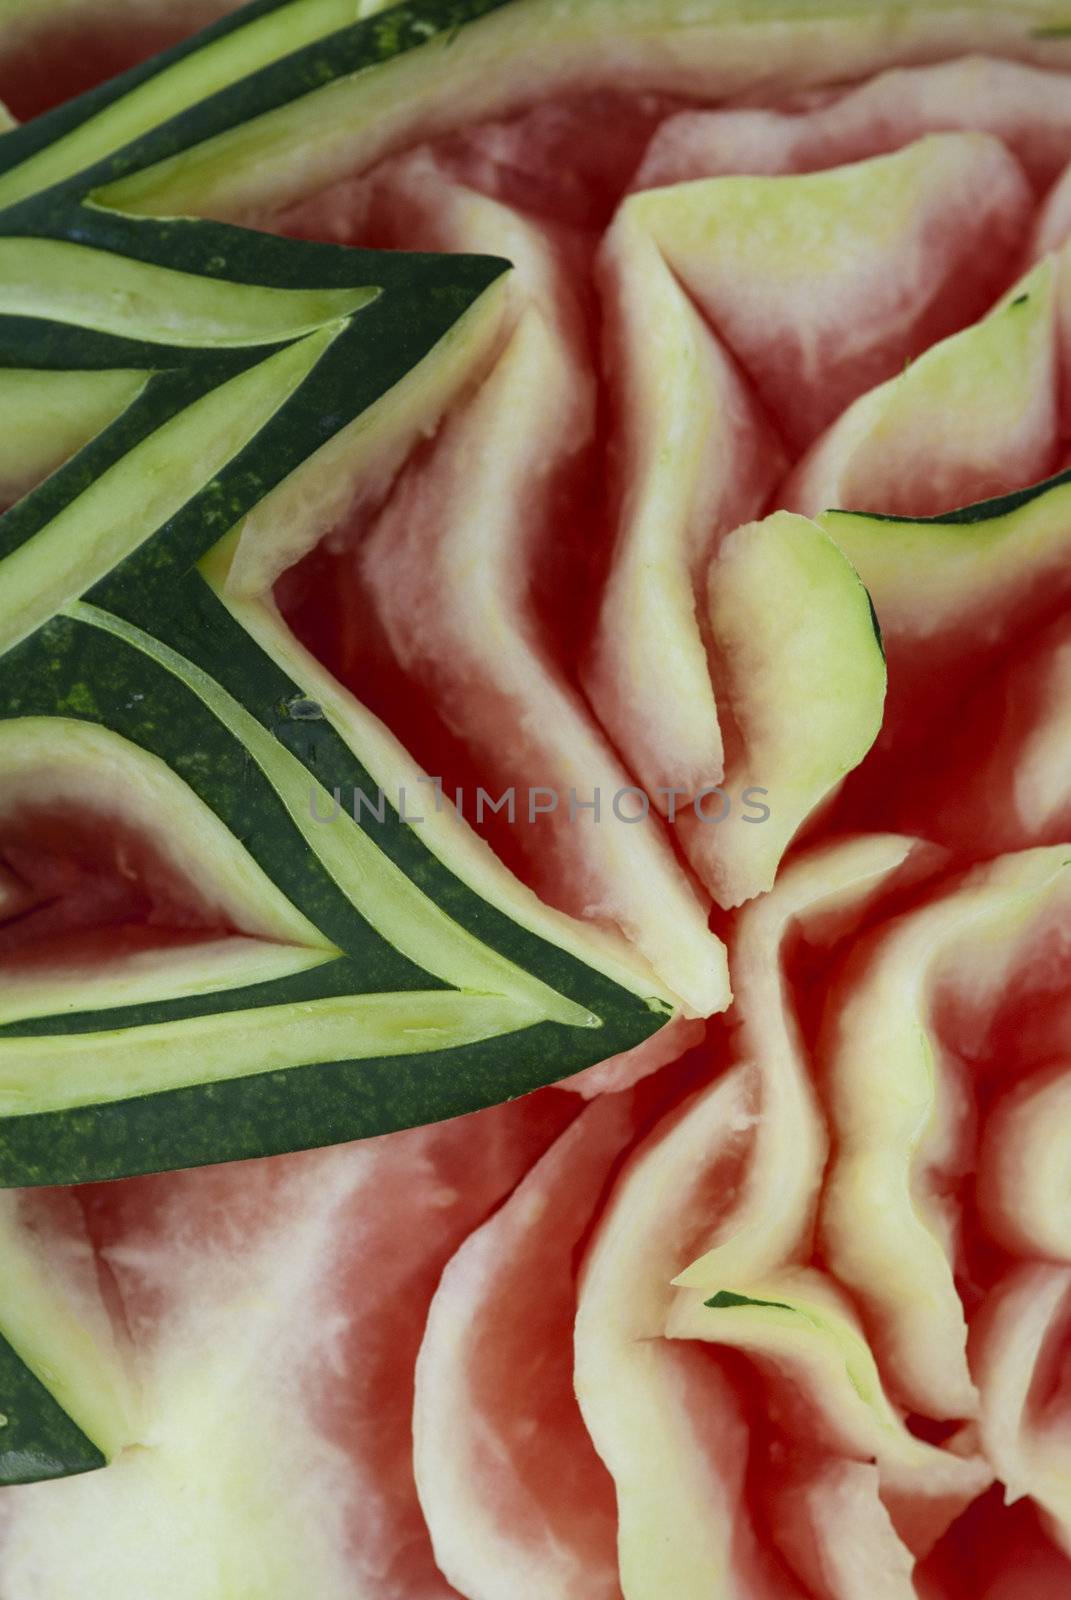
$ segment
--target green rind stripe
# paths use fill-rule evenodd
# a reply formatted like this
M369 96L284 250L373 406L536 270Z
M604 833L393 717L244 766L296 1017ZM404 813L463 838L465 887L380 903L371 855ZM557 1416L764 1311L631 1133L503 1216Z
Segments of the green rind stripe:
M731 1291L723 1290L703 1302L707 1308L718 1309L752 1308L763 1309L776 1309L797 1313L798 1308L783 1302L757 1299Z
M637 1003L593 1030L567 1030L554 1023L541 1023L511 1035L470 1045L463 1050L430 1051L419 1056L330 1063L231 1080L75 1110L10 1118L0 1123L0 1186L30 1186L90 1182L176 1167L191 1167L340 1143L462 1115L525 1094L559 1079L564 1059L577 1072L635 1046L664 1021Z
M1004 517L1055 490L1071 483L1071 468L1036 483L1006 495L974 503L936 515L923 517L910 517L871 512L855 512L846 507L824 512L825 517L847 516L877 523L894 523L906 525L960 525L980 523Z
M341 322L378 298L380 288L362 285L347 289L281 289L203 277L57 239L0 236L0 315L55 321L172 349L207 348L215 350L284 343L310 335L328 324Z
M23 1036L26 1022L39 1017L56 1025L49 1032L68 1032L67 1018L73 1011L94 1019L97 1029L102 1025L101 1012L113 1013L106 1025L116 1027L114 1012L160 1009L172 1001L193 1001L199 1010L216 1012L221 996L235 1000L242 991L271 989L278 982L334 962L331 952L237 937L208 940L191 945L156 948L94 966L89 972L77 965L68 975L60 966L32 976L24 969L6 975L0 970L0 1054L5 1033Z
M337 79L377 65L440 38L449 43L460 28L512 0L410 0L305 43L294 29L294 49L283 58L261 66L253 51L248 66L240 61L247 40L239 37L232 59L236 68L224 92L201 94L185 110L168 98L167 72L177 68L193 87L203 72L211 81L232 44L218 25L196 37L189 49L159 58L154 71L130 73L123 84L127 93L145 97L146 108L164 101L151 123L120 127L115 103L105 98L79 106L79 114L60 107L50 129L13 130L0 140L0 206L15 206L54 186L74 182L101 185L160 162L192 144L245 123ZM308 0L291 0L289 7L278 7L284 21L307 8ZM238 15L253 38L265 12ZM111 123L114 131L102 138L101 125ZM202 57L183 64L184 54Z
M233 1011L297 1005L325 999L385 991L369 988L365 962L344 957L321 961L302 970L266 981L198 994L191 994L90 1009L83 995L82 1008L26 1018L0 1026L0 1042L6 1038L34 1038L99 1032L104 1028L119 1030L152 1026L208 1015L224 1015ZM423 990L430 990L434 981L412 969L413 986L399 993L417 992L423 976Z
M331 797L296 756L264 729L263 725L200 668L125 621L78 602L67 610L75 619L100 628L134 646L176 676L242 744L278 794L292 822L311 851L371 928L401 953L439 979L463 990L503 994L525 1002L546 1018L579 1027L590 1026L593 1017L466 932L389 859L345 811L326 826L313 820L312 792L316 790L318 816L331 816Z
M0 1485L17 1485L83 1473L106 1466L106 1457L59 1406L42 1382L27 1368L4 1338L0 1335Z
M100 477L34 536L9 553L0 564L0 653L19 642L106 574L132 550L147 540L245 446L305 379L339 330L330 326L277 353L194 402L147 437Z
M202 1016L183 1022L79 1035L74 1050L69 1037L0 1038L0 1117L18 1117L114 1102L121 1099L342 1060L383 1059L441 1051L505 1035L544 1019L538 1011L518 998L440 991L361 995Z

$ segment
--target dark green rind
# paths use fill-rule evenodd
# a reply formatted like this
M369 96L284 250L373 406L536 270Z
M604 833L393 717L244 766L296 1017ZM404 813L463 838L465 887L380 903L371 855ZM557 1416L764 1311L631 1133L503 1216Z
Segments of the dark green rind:
M831 510L824 515L832 517L843 515L869 521L910 526L919 525L968 525L994 520L1014 512L1055 489L1071 482L1071 468L1027 487L1003 496L980 501L934 516L920 517L898 516L872 512L855 512L844 507Z
M374 66L440 37L448 43L460 28L505 5L512 0L410 0L322 38L250 74L161 124L105 159L88 166L47 192L55 197L73 189L78 196L157 163L193 145L319 89L334 80ZM288 0L256 0L150 61L25 125L0 136L0 174L12 171L37 152L85 125L93 116L178 61L211 48L213 44L270 12L285 10ZM36 196L17 207L38 203Z
M711 1298L704 1301L705 1306L712 1309L726 1309L749 1306L781 1309L792 1311L794 1308L784 1303L757 1299L730 1291L720 1291Z
M0 1485L15 1485L78 1474L105 1466L105 1457L58 1405L44 1385L29 1370L0 1335L0 1414L5 1419L0 1428Z
M277 795L240 743L176 677L138 651L76 620L58 617L9 655L10 671L0 670L0 718L54 714L104 724L162 759L220 817L294 904L355 962L349 970L361 979L351 992L437 988L438 982L396 952L360 917L306 847ZM281 710L302 691L235 622L195 572L171 590L172 617L155 625L155 636L184 654L199 647L201 664L329 789L375 795L376 783L329 724L289 721ZM520 927L454 876L388 804L383 824L370 824L378 847L463 927L563 994L603 1016L631 998L568 953ZM90 1029L206 1012L222 1008L211 997L86 1015ZM0 1035L73 1031L71 1017L0 1027ZM290 999L296 978L272 986L280 1002Z
M633 1046L660 1026L663 1021L637 1000L596 1029L576 1030L549 1023L457 1050L310 1066L69 1111L6 1119L0 1123L0 1186L29 1187L54 1184L57 1167L67 1173L66 1182L80 1183L150 1172L173 1166L192 1167L344 1142L449 1118L517 1098L560 1076L560 1063L567 1055L571 1071L579 1071Z
M884 662L887 660L881 628L876 609L869 591L866 591L873 632Z
M291 0L251 0L247 4L148 60L104 83L5 133L0 139L0 172L6 172L77 128L140 85L159 75L162 70L204 49L208 45L248 25L250 21L283 8Z
M376 286L379 298L355 313L277 415L174 516L87 593L88 602L169 647L205 671L301 761L328 789L376 791L367 770L329 726L292 721L284 708L304 692L242 630L193 568L198 559L298 466L420 363L508 265L491 259L361 251L255 235L234 227L189 220L130 219L83 202L102 175L100 165L0 214L6 235L66 238L97 250L105 275L110 252L202 277L280 288ZM522 1093L638 1044L662 1024L667 1007L629 994L555 945L523 929L465 886L390 809L374 836L383 852L463 928L601 1019L594 1031L543 1024L487 1044L401 1060L325 1063L73 1111L11 1118L4 1124L0 1184L17 1185L82 1181L163 1167L232 1159L351 1138L456 1114ZM172 672L127 642L80 621L58 615L0 660L0 718L59 715L102 725L157 755L216 813L278 886L344 955L296 976L208 995L35 1018L0 1029L5 1038L77 1038L95 1032L349 993L396 993L444 986L392 947L359 915L313 854L244 746ZM122 416L0 520L0 558L31 539L129 451L203 395L271 356L284 345L205 350L123 338L24 317L0 317L0 367L67 369L134 367L150 373L146 388ZM334 76L382 59L496 7L502 0L426 0L343 31L249 78L141 138L107 163L106 177L133 170L324 81L328 56ZM0 141L0 160L19 160L60 134L128 88L151 79L160 62ZM208 31L198 49L240 27L241 13ZM273 8L256 4L246 21Z
M487 257L418 258L396 289L383 253L336 250L333 273L322 259L314 262L316 288L381 287L380 298L357 313L291 399L237 457L90 594L95 604L105 605L124 591L136 597L153 577L163 583L191 567L241 517L316 450L382 396L424 358L509 265ZM131 449L203 395L267 359L290 342L225 352L187 350L133 341L32 320L0 317L0 369L96 370L133 367L155 371L146 388L122 416L0 519L0 558L31 538ZM261 274L261 286L286 288L300 285L293 257L282 271ZM71 360L81 337L96 359ZM339 257L344 258L349 272L342 277ZM290 243L290 250L300 255L304 247Z
M368 774L331 728L290 719L285 708L304 692L244 633L193 568L198 559L270 490L422 361L508 265L494 260L360 251L266 237L211 222L127 218L92 204L92 191L335 79L452 32L505 0L416 0L302 49L171 119L105 159L0 213L0 235L72 241L100 252L98 268L106 284L110 253L213 280L281 288L379 287L380 297L354 314L298 390L238 455L87 595L93 605L151 634L208 672L328 787L374 789ZM453 876L391 812L376 834L381 849L463 927L602 1019L598 1028L567 1028L549 1021L487 1042L416 1056L322 1063L75 1109L0 1120L0 1185L21 1187L81 1182L292 1151L452 1117L516 1096L633 1047L661 1026L664 1013L510 920ZM37 1018L0 1029L4 1038L79 1038L96 1032L339 995L446 987L392 947L358 914L316 859L244 746L175 675L133 646L82 621L57 615L0 661L0 717L61 716L103 725L160 757L225 823L283 891L344 954L296 976L208 995ZM106 334L56 321L0 315L0 370L145 370L147 385L122 416L0 519L0 560L22 547L141 442L206 394L285 348L196 349ZM0 1483L20 1483L97 1469L105 1458L0 1338ZM259 0L160 58L0 139L0 172L8 172L158 73L282 7L286 0Z

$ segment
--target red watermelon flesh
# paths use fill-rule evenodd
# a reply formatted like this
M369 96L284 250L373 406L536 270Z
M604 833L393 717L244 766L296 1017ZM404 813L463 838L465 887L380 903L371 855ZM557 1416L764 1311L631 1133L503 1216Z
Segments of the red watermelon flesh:
M59 8L29 8L13 22L6 19L0 42L0 100L20 122L32 118L138 64L237 7L234 0L157 0L151 5L132 8L133 14L118 15L102 0L85 0L70 7L67 14L55 15Z
M1002 1489L996 1485L957 1522L928 1559L916 1568L915 1579L919 1600L946 1600L949 1595L984 1595L987 1600L1048 1600L1065 1592L1071 1577L1071 1563L1054 1547L1032 1503L1023 1499L1008 1507Z
M430 450L417 452L353 551L353 535L332 538L359 567L361 594L371 608L388 661L375 675L398 704L401 684L419 703L417 734L430 707L446 735L465 749L463 776L474 767L493 798L514 789L519 816L500 815L493 838L507 838L504 853L546 900L575 915L588 915L623 931L670 987L699 1015L720 1008L721 966L715 943L705 934L707 908L674 858L671 842L653 816L637 822L610 809L632 781L571 681L555 638L546 638L534 589L547 546L569 520L581 545L588 530L573 485L595 446L595 411L583 304L569 288L567 267L581 252L580 240L514 215L508 208L458 183L426 153L392 163L360 199L365 235L376 243L511 253L520 261L505 341L490 372L444 422ZM518 442L513 417L532 392L546 396L547 406ZM335 644L354 692L367 696L362 665ZM416 746L428 765L451 746L433 732ZM477 800L476 792L439 768L470 817ZM692 943L677 962L672 949L682 928Z
M257 1531L278 1518L286 1580L377 1600L561 1594L749 1600L1055 1600L1071 1587L1062 1485L1071 1441L1062 1154L1051 1132L1064 1115L1068 1032L1066 911L1031 881L960 954L962 878L938 874L939 854L878 839L890 824L1013 877L1034 845L1062 845L1066 555L1053 546L1045 560L951 595L937 613L883 607L892 687L882 744L837 809L818 816L769 897L724 923L737 997L727 1028L681 1069L653 1048L585 1076L586 1109L551 1090L510 1107L343 1150L111 1185L81 1195L109 1311L129 1329L149 1405L140 1443L101 1475L5 1497L0 1577L12 1600L67 1600L68 1566L49 1571L51 1530L61 1523L89 1593L168 1593L155 1539L187 1505L196 1600L223 1594L216 1527L191 1484L177 1412L188 1350L212 1347L213 1399L241 1447L218 1463ZM488 248L465 219L488 215L531 251L503 342L379 502L333 530L276 587L294 630L453 787L648 781L652 705L674 693L670 675L633 721L618 681L585 671L623 553L622 511L639 453L627 412L644 364L614 321L622 277L595 264L611 220L634 206L705 337L726 351L743 416L788 468L781 486L746 487L682 545L677 619L689 619L700 577L732 522L843 484L856 509L918 516L1037 479L1067 460L1065 270L1019 423L988 450L914 419L858 436L852 411L942 339L973 326L1028 267L1033 226L1049 249L1064 243L1059 174L1071 151L1066 77L1017 64L975 59L902 70L840 93L725 109L603 89L442 138L291 209L273 225L292 233L395 248ZM896 240L835 281L744 277L641 205L684 180L721 234L739 217L740 174L780 183L887 156L941 134L921 205ZM47 816L11 835L0 885L0 939L28 961L39 938L81 940L84 926L233 932L143 853L132 879L115 843L60 843ZM501 856L552 901L621 926L657 959L659 902L706 923L668 822L654 817L617 858L542 819L525 840L500 820L484 824ZM935 1090L897 1144L861 1089L887 1046L877 1090L909 1099L907 1045L922 1037ZM843 1397L926 1449L911 1484L860 1449ZM866 1184L844 1190L852 1161L877 1171L927 1233L896 1238ZM833 862L861 844L890 854L847 910ZM526 419L506 363L511 347L557 390ZM477 481L503 524L464 573L477 541L465 492ZM876 1361L880 1395L843 1387L851 1334ZM830 903L777 901L809 869ZM770 1343L785 1313L807 1321L797 1352ZM1020 802L1016 776L1030 763L1044 776ZM741 1312L755 1319L746 1339L718 1327ZM704 639L715 710L717 648ZM911 1006L911 1040L891 1038Z
M270 224L300 235L396 246L460 245L458 195L481 191L509 210L526 237L552 241L557 306L565 305L574 373L598 371L595 411L568 429L568 451L540 444L541 477L556 460L540 526L532 527L540 503L527 495L523 519L514 511L507 574L485 566L488 599L524 644L526 689L519 702L500 661L471 628L467 599L454 601L435 562L452 560L442 514L446 485L465 480L463 417L454 414L403 472L382 513L335 530L276 586L284 613L313 650L382 715L451 789L466 794L519 779L521 799L546 784L565 808L578 760L586 764L588 790L613 788L622 776L577 717L579 685L656 812L669 810L661 785L679 785L685 799L722 777L717 645L697 623L693 596L721 533L756 510L756 487L772 507L787 501L771 481L729 484L722 514L709 505L711 490L696 493L692 529L673 530L672 595L658 628L676 630L672 653L653 642L631 662L621 660L633 606L645 603L642 576L629 579L628 507L639 442L651 431L616 369L631 359L619 340L619 276L591 271L611 184L623 189L624 139L617 164L604 160L602 146L568 175L573 197L553 205L554 176L538 164L594 107L579 98L441 141L435 153L393 159L283 213ZM1031 188L997 136L945 133L920 160L925 198L903 240L822 298L804 276L787 301L776 283L742 282L728 261L722 280L669 241L659 246L697 316L738 372L743 435L771 434L770 449L791 451L874 380L888 379L941 335L969 326L1016 274ZM505 860L551 900L613 921L650 950L661 938L648 906L623 900L591 865L585 822L539 816L533 828L512 828L486 813L477 824ZM883 748L894 743L897 727L914 728L919 700L954 657L959 676L945 688L948 698L975 667L968 655L976 625L944 619L931 659L918 666L918 690L905 699L913 674L890 640L894 671ZM982 477L967 465L946 470L942 501L1041 475L1054 462L1055 447L1039 401L1039 415L995 470L985 447ZM671 881L657 826L629 831L629 845L643 848L664 894ZM993 126L1023 128L1030 71L1012 69L1016 116ZM738 203L727 177L710 190L711 224ZM489 733L509 705L521 735L507 752ZM315 596L343 584L360 602L333 615ZM1064 147L1047 133L1047 158L1030 155L1031 175L1050 174ZM692 663L685 695L675 670L678 642L689 634ZM1051 590L1049 573L1015 621L1025 625ZM892 150L931 125L923 118L889 136ZM913 440L903 441L915 481L930 483L936 474L917 470ZM654 111L644 100L627 125L646 129ZM879 804L852 821L893 820ZM940 453L943 436L931 427L924 442ZM1025 134L1008 142L1021 153L1035 149ZM486 461L501 456L484 428ZM868 348L860 351L855 321L867 327ZM878 788L888 788L888 762L875 772ZM804 333L798 317L804 304L815 321ZM874 493L905 473L893 465ZM992 213L963 198L985 193ZM570 714L540 715L552 703Z
M440 1565L462 1593L508 1597L520 1591L619 1600L613 1486L585 1431L573 1391L571 1333L575 1313L577 1263L605 1187L637 1138L684 1088L709 1071L707 1052L695 1052L658 1078L621 1093L600 1096L573 1122L492 1218L468 1238L446 1268L431 1306L417 1365L414 1447L418 1491Z
M1071 121L1063 74L1021 64L978 56L934 65L888 71L841 95L833 95L811 110L733 109L682 112L661 122L632 181L636 188L657 187L697 178L744 173L769 174L813 171L890 152L930 132L979 129L999 138L1022 165L1037 193L1045 193L1071 157Z
M454 1592L436 1568L414 1490L410 1432L414 1365L434 1283L453 1250L518 1181L574 1114L576 1101L548 1091L474 1117L333 1150L87 1188L76 1192L101 1265L114 1287L113 1313L130 1339L133 1380L141 1392L139 1445L122 1457L115 1470L126 1527L100 1537L110 1472L21 1490L10 1510L0 1561L11 1593L67 1592L64 1561L49 1574L47 1555L33 1548L34 1519L64 1518L89 1593L122 1581L130 1593L163 1593L175 1540L190 1551L181 1592L205 1594L238 1561L233 1546L242 1542L243 1581L271 1585L306 1572L320 1596L370 1594L401 1600L443 1600ZM211 1458L221 1467L213 1486L195 1466ZM154 1475L170 1476L169 1491L161 1495ZM164 1520L151 1526L152 1506Z
M5 965L62 964L64 952L71 958L122 949L146 948L176 941L221 937L237 931L222 906L214 905L181 877L153 839L106 814L95 815L84 807L36 807L5 816L2 859L11 886L9 902L0 901L0 947Z
M1069 624L1059 615L1054 622L1009 652L1001 652L979 675L961 705L951 737L935 759L924 786L909 778L901 784L894 815L905 828L919 827L966 855L1058 842L1071 831L1071 807L1063 735L1068 713Z

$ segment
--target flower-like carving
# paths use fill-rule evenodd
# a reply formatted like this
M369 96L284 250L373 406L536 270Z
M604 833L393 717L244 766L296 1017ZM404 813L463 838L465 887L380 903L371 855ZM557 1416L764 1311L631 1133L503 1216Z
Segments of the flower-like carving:
M438 777L414 837L474 893L585 970L570 989L475 917L476 949L420 922L424 865L369 887L370 861L302 833L330 882L463 1007L473 999L504 1056L529 1025L581 1032L582 1016L518 1009L621 999L619 1049L637 1043L644 996L678 1015L651 1043L573 1078L445 1123L246 1163L9 1198L0 1218L19 1298L0 1296L0 1324L34 1371L110 1466L0 1501L0 1590L12 1600L61 1600L74 1572L90 1592L222 1599L236 1571L254 1594L440 1600L1050 1600L1071 1585L1068 1170L1069 784L1071 50L1049 5L731 5L714 0L528 0L465 6L390 7L249 77L186 141L92 180L123 278L143 237L260 238L264 261L374 262L379 299L290 326L282 351L227 377L235 385L372 314L405 280L407 315L350 344L298 420L350 405L232 513L168 587L183 626L135 615L131 586L25 588L42 615L0 600L0 624L47 636L49 682L65 669L57 628L138 650L243 745L277 800L311 773L329 795L343 747L386 784ZM0 933L16 957L12 1002L53 1020L85 979L17 968L28 897L55 867L66 783L88 810L108 765L127 774L130 815L99 805L139 894L168 910L175 995L210 948L217 982L307 981L347 948L332 921L258 857L258 830L199 810L212 786L74 700L0 722L1 795L12 795ZM189 1062L188 1039L153 1065L137 1040L102 1044L124 1089ZM29 147L0 195L75 172L64 139ZM270 670L293 690L284 731L265 732L240 689ZM477 275L418 352L405 322L457 272ZM139 403L142 362L85 400L87 427ZM243 1033L206 1006L221 1081L242 1075ZM246 351L273 307L239 293L225 318ZM191 584L220 629L209 661L189 652ZM84 850L66 898L98 898L117 876ZM179 818L168 859L135 802L152 792ZM196 1554L190 1580L160 1567L161 1529ZM364 370L383 342L406 353L372 394ZM93 543L109 573L131 534L130 520ZM82 461L84 453L12 508L10 527ZM47 257L0 296L48 292ZM44 772L56 801L51 819L21 800ZM43 1045L40 1095L67 1081ZM242 428L246 400L212 426ZM316 746L319 717L341 742Z

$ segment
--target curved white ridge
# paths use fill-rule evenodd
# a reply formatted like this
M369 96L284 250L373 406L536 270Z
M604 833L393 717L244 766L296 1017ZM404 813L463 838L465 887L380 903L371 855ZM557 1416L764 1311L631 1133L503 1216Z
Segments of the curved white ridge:
M879 929L856 958L849 980L833 993L822 1052L828 1080L835 1150L823 1199L820 1230L821 1245L832 1270L857 1296L894 1393L912 1408L936 1418L972 1417L977 1413L977 1394L968 1369L966 1319L955 1281L959 1218L955 1198L942 1195L942 1185L962 1170L967 1087L933 1028L933 1003L938 986L967 997L983 1021L1026 958L1046 919L1067 911L1071 887L1066 846L1008 855L967 875L951 892Z

